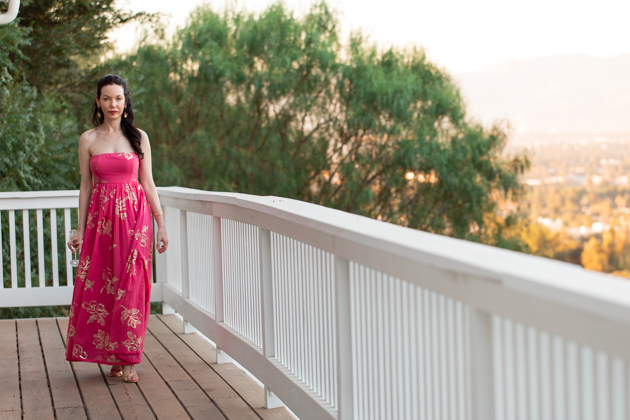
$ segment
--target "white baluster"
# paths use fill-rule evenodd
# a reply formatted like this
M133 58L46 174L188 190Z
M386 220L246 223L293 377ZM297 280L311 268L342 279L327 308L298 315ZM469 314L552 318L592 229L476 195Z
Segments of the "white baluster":
M32 284L31 277L31 270L30 247L30 240L29 211L25 209L26 210L22 210L23 220L23 237L24 259L25 281L25 288L31 288Z
M57 233L56 209L51 209L50 212L51 243L52 263L52 267L53 287L59 287L59 281L58 258Z
M475 420L490 420L495 419L493 357L492 334L492 326L490 314L470 306L469 325L469 340L471 353L469 363L470 368L469 395L469 400L471 404L472 415L469 417Z
M9 210L9 223L10 245L11 271L11 276L12 288L18 288L17 273L17 261L16 242L15 219L15 210Z
M180 210L179 231L180 229L180 254L181 268L182 290L182 296L185 300L190 298L190 287L189 264L190 264L188 252L188 231L187 222L188 212L184 210ZM184 334L195 332L196 330L190 323L183 319Z
M213 219L213 233L212 237L213 243L213 256L215 299L215 320L218 324L224 322L224 304L223 281L222 247L221 240L222 231L221 226L221 218L214 216ZM220 344L218 338L211 337L211 339L215 339L217 364L229 363L234 360L219 348Z
M272 275L271 246L271 231L258 227L259 251L260 275L260 295L263 353L266 358L275 358L275 329ZM265 385L265 408L276 408L284 405L280 399Z
M66 265L67 285L70 286L74 284L73 277L73 268L70 264L71 257L72 255L71 251L66 244L70 241L69 235L69 231L72 229L71 224L71 216L69 207L64 209L65 231L65 237L66 239L64 245L65 250L66 254Z
M38 265L39 283L39 287L45 287L45 266L44 243L43 220L43 213L42 209L36 209L37 232L38 254Z
M351 319L350 282L349 267L349 261L340 257L336 256L335 261L335 269L336 301L337 357L337 393L338 419L342 420L346 420L354 418L353 393L352 354Z

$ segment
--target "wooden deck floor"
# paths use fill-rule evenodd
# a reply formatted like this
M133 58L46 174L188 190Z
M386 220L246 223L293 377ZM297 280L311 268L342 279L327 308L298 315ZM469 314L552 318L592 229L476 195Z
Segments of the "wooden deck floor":
M158 419L293 419L286 408L263 409L263 388L241 370L232 364L217 365L215 349L198 334L184 334L181 320L174 315L151 316L145 341L143 362L136 368L141 381L136 384L124 383L121 378L112 378L107 375L110 367L89 363L70 363L65 360L65 337L68 319L0 320L0 420L13 419Z

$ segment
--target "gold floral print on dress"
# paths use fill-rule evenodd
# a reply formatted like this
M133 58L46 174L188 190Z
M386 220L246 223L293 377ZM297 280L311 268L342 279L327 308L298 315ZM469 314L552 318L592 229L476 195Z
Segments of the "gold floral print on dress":
M126 291L121 289L118 289L118 295L115 300L121 300L124 295L125 295Z
M76 344L75 345L73 349L73 354L72 352L73 357L83 359L83 360L87 359L88 355L87 354L80 345Z
M118 156L124 156L127 160L131 160L133 157L132 153L128 152L121 152L123 153L119 153Z
M122 305L120 306L125 309L121 313L121 322L124 324L126 320L128 326L133 327L131 328L136 328L138 324L141 324L142 322L140 318L141 314L139 310L134 308L128 309Z
M94 321L98 323L103 326L105 326L105 317L109 315L108 311L107 311L102 303L97 303L97 300L93 300L89 302L84 302L82 306L90 315L87 321L87 325Z
M118 342L111 342L109 334L102 330L98 330L98 333L93 335L95 339L93 343L96 347L96 349L101 350L114 351L118 346Z
M71 306L69 316L71 319L74 316L75 312L75 307L76 303L73 303Z
M90 256L88 255L85 259L80 261L77 271L77 278L78 278L84 281L85 280L88 273L90 262Z
M68 334L69 337L74 337L76 331L74 326L70 326L70 328Z
M136 267L135 265L138 253L138 249L132 251L128 258L127 267L126 273L130 273L130 276L134 276L136 273Z
M141 349L143 338L142 336L137 337L132 331L127 331L128 340L123 341L123 343L129 352L130 351L140 351Z
M88 214L88 218L86 224L87 228L90 229L95 227L95 225L93 221L94 215L92 214Z
M105 284L100 291L102 294L104 289L105 290L107 294L114 294L115 287L114 286L115 284L119 279L114 276L113 276L111 268L108 267L104 269L102 277L105 282Z
M112 364L116 364L120 362L120 359L117 358L116 355L111 355L107 360L107 362Z
M98 222L97 233L104 235L112 236L112 220L110 219L103 218Z
M122 198L116 198L115 209L115 215L119 217L123 220L125 219L127 215L126 210L125 199L124 197Z
M109 199L114 198L114 197L116 193L116 189L113 189L109 194L109 196L105 190L102 191L100 197L101 207L104 212L105 209L105 205Z
M89 281L91 280L86 279L85 284L84 291L87 291L88 289L93 291L93 289L94 281Z
M136 194L132 187L128 184L124 184L124 198L130 202L131 203L133 203L133 207L136 212L137 212L138 208L137 207L137 202L138 202Z
M146 235L147 229L148 231L148 226L143 226L142 231L129 230L129 233L131 238L139 241L141 247L146 247L148 246L148 236Z

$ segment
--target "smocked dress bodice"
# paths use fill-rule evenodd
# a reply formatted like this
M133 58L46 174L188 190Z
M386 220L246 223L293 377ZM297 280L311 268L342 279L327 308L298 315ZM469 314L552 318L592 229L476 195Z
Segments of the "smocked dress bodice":
M90 163L90 168L93 175L93 184L105 183L138 182L139 159L136 153L124 152L122 153L108 153L95 155L91 156Z

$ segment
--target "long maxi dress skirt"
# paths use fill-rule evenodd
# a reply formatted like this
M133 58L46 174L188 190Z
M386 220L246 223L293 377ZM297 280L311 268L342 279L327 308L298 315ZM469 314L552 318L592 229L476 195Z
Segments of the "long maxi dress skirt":
M83 241L75 282L67 336L66 360L106 364L137 364L141 362L143 345L150 309L150 298L152 271L152 213L142 186L138 181L139 158L135 153L107 153L91 156L90 167L94 177Z

